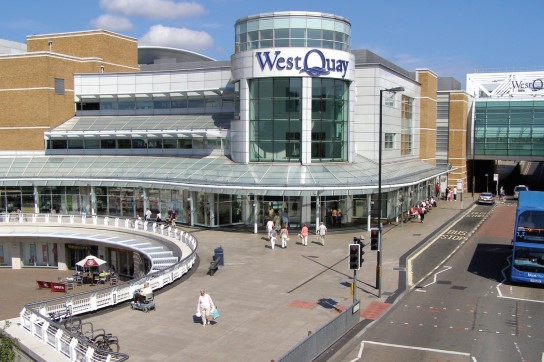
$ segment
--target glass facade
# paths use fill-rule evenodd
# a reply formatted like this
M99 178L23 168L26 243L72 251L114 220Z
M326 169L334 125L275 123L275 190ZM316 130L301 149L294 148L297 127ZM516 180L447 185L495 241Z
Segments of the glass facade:
M544 102L540 101L487 101L483 102L477 101L475 105L474 120L474 156L536 156L540 157L544 156Z
M257 162L286 161L301 161L301 143L302 121L301 114L302 78L273 78L253 79L249 81L250 101L250 161Z
M413 98L403 95L402 94L401 124L401 155L411 155L413 150Z
M317 78L312 78L312 136L311 134L312 145L311 149L312 161L343 161L347 160L347 128L349 96L348 95L348 85L345 81L337 79Z
M301 15L285 13L284 14L264 15L254 18L248 18L238 21L235 27L235 52L264 48L279 47L306 47L332 49L350 51L351 35L351 27L348 21L337 17L329 17L324 14L313 15L309 14Z

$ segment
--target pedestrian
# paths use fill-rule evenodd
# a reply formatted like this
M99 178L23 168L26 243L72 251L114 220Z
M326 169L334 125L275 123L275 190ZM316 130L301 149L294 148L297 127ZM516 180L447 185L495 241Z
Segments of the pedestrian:
M457 194L458 190L456 186L453 189L453 200L456 201L457 199Z
M450 190L448 186L445 190L445 200L448 201L450 200Z
M274 219L274 226L276 230L277 234L279 234L281 230L281 221L282 219L279 213L280 212L276 212Z
M308 238L309 231L307 226L305 223L301 229L300 236L302 240L302 245L307 246Z
M338 209L334 208L331 213L331 223L333 227L335 226L337 217L337 210Z
M210 295L206 293L204 289L200 289L200 293L197 304L197 316L200 315L202 321L202 325L210 324L211 320L212 320L211 313L215 306L212 299Z
M270 233L270 245L272 250L274 250L277 237L277 233L275 229L273 228Z
M284 223L280 232L281 240L281 246L282 248L286 248L287 246L288 232L287 225L288 224Z
M283 224L287 226L288 227L289 227L289 223L288 212L287 208L284 208L283 214L282 216L282 220Z
M320 224L318 228L317 233L320 236L320 240L323 247L325 244L325 236L327 232L327 228L322 221Z
M339 227L341 227L342 212L341 209L338 209L337 212L336 221L336 225Z
M501 186L500 189L500 197L503 198L505 197L505 192L503 186Z
M438 198L440 194L440 188L439 183L436 183L435 186L435 197Z
M144 220L145 221L149 221L151 218L151 214L152 214L150 209L148 207L145 213Z
M271 237L271 233L274 228L274 223L272 219L269 219L266 224L266 229L267 231L269 241Z
M425 214L425 210L426 211L424 207L422 206L420 206L418 210L420 218L420 222L423 223L424 218Z

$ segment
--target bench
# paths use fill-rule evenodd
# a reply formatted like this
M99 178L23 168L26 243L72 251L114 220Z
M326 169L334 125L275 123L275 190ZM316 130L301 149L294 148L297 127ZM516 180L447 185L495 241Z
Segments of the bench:
M220 258L219 257L212 259L212 262L210 262L209 271L210 276L213 276L215 272L219 269Z

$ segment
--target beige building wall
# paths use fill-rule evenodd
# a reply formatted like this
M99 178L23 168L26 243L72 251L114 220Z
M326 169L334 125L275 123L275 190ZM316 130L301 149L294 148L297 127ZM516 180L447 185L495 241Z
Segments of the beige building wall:
M468 190L467 179L467 162L466 158L467 142L467 123L469 104L468 94L463 91L450 91L449 118L449 123L448 162L456 169L449 174L448 179L448 186L452 188L458 185L458 180L462 180L464 193Z
M418 69L416 72L416 79L421 84L420 115L420 151L419 158L425 162L436 166L436 125L437 103L438 76L433 72L426 69Z
M135 39L99 30L100 31L32 36L28 36L28 53L0 56L0 151L44 151L44 132L56 127L75 115L74 88L74 73L131 72L139 70L137 63L138 49ZM55 90L56 79L64 82L64 88L58 95ZM53 52L49 52L48 41L52 41L51 47Z
M104 64L105 72L111 72L110 66L130 68L123 71L135 71L139 70L138 63L137 39L104 30L93 30L78 32L27 36L27 52L50 51L56 53L68 55L80 58L100 58Z

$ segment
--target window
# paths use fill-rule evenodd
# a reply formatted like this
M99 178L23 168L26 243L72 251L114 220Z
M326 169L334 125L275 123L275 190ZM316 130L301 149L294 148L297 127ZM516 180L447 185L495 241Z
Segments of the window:
M346 124L348 117L348 110L349 98L348 85L344 80L337 79L312 78L312 135L311 154L312 160L321 162L340 161L345 161L347 158L347 137Z
M401 120L401 155L411 155L413 146L413 129L412 124L413 118L413 98L407 96L403 94L402 97Z
M54 81L54 85L55 95L64 95L65 93L65 88L64 79L59 78L55 78Z
M250 98L250 161L260 162L281 161L300 161L301 126L301 110L302 82L301 78L264 78L251 80L249 84Z
M394 149L395 139L395 134L393 133L385 133L384 136L384 149Z

